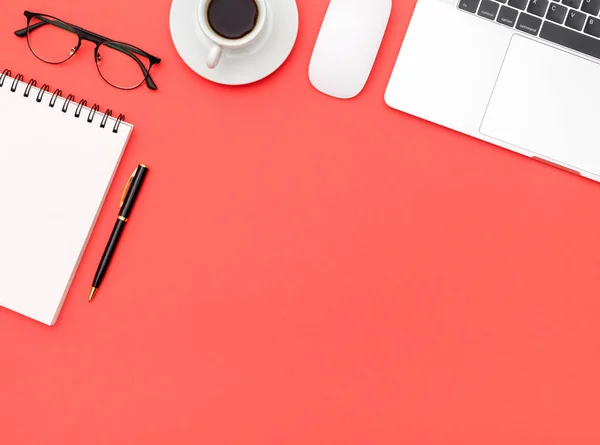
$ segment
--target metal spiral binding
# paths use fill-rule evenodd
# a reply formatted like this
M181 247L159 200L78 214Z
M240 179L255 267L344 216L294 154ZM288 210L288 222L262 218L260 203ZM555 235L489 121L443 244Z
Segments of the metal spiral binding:
M66 99L64 105L63 103L62 112L65 113L66 113L70 104L75 98L75 96L71 94L69 94Z
M56 89L52 95L51 99L50 100L49 105L52 109L55 105L56 101L58 97L62 95L62 90L60 89Z
M97 111L99 110L99 108L98 104L94 104L89 113L88 114L87 122L91 123L93 120Z
M7 69L3 70L1 75L0 76L0 87L2 87L7 76L11 76L11 70Z
M32 87L36 86L37 82L35 81L37 80L31 79L28 83L24 93L23 96L28 98Z
M81 100L80 100L75 112L75 117L78 118L80 117L81 111L83 108L83 107L87 105L87 100L83 99Z
M121 113L118 117L113 128L113 133L117 133L121 123L125 119L125 115Z
M47 84L43 84L43 85L40 89L37 96L36 100L39 104L42 101L43 97L44 94L49 91L49 85Z
M14 79L10 89L12 93L13 92L17 92L16 91L17 88L19 83L24 81L24 78L22 74L17 74Z
M101 128L105 128L108 118L112 116L112 111L111 109L107 109L105 113L100 125Z
M10 89L11 92L16 92L21 83L25 84L23 75L19 73L13 79ZM45 95L50 89L49 84L43 84L39 89L36 98L36 102L41 103ZM69 94L64 101L61 111L66 114L70 105L76 101L74 94ZM48 103L49 107L54 108L57 100L60 96L62 99L62 90L55 89ZM31 89L37 86L37 82L34 78L27 82L23 95L25 97L30 97ZM94 104L88 113L87 122L92 123L97 112L100 112L100 105ZM100 123L100 128L105 128L108 121L112 117L113 111L107 108ZM12 77L11 69L4 69L0 74L0 88L3 87L6 79ZM87 107L87 101L83 99L79 101L74 113L74 117L79 118L84 107ZM125 118L124 114L120 114L115 121L112 132L117 134L121 124Z

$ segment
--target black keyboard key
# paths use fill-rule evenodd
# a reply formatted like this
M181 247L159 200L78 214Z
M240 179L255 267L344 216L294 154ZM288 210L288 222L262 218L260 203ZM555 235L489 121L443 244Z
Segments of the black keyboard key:
M482 0L479 9L477 13L480 16L491 20L495 20L499 8L499 4L493 1L489 0Z
M539 31L543 21L539 18L525 13L521 13L518 19L516 28L519 30L533 35L537 35Z
M508 0L508 5L522 10L525 10L527 6L527 0Z
M586 15L578 11L573 10L569 10L567 16L565 24L566 26L576 30L580 31L582 30L586 20Z
M545 21L543 25L540 35L541 38L554 43L596 58L600 58L600 40L558 25L548 21Z
M584 30L585 33L600 38L600 19L596 17L588 17L586 21L586 24Z
M600 11L600 0L584 0L581 9L584 12L593 15L597 15Z
M563 4L573 8L578 9L581 5L582 0L562 0L562 2Z
M549 2L548 0L531 0L527 9L528 12L532 14L536 15L540 17L544 17L546 10L548 6Z
M479 4L479 0L460 0L459 3L458 8L473 13L475 13Z
M495 0L498 2L504 4L508 1L506 0Z
M560 24L564 22L568 10L565 6L555 3L551 3L546 16L547 19Z
M518 15L518 11L506 6L502 6L498 15L497 22L510 27L514 27Z

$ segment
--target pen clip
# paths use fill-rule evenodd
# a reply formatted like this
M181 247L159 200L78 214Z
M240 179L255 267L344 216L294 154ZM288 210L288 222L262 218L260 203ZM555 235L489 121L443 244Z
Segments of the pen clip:
M122 195L119 207L121 208L123 205L125 201L127 194L129 191L132 182L138 170L138 168L136 168L134 172L131 175L128 180Z

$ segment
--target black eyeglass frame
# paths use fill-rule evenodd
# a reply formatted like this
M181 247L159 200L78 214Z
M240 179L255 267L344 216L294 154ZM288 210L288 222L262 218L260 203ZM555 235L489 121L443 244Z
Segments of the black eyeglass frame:
M72 54L66 59L60 62L50 62L43 59L36 54L27 38L29 48L36 57L46 63L55 64L63 63L69 60L79 49L83 41L88 41L95 44L94 57L96 66L100 75L107 83L116 88L126 90L135 89L145 82L150 90L156 90L157 86L150 75L150 71L153 66L160 63L161 59L148 53L140 48L130 44L113 40L87 30L67 22L59 18L47 14L24 11L24 15L27 19L27 26L14 32L17 37L28 37L29 32L49 23L41 21L32 25L31 20L36 17L47 17L68 25L70 31L74 33L78 38L78 42ZM144 77L138 85L130 87L122 87L115 85L107 80L101 72L97 62L98 58L98 52L101 45L105 45L118 50L131 57L137 62L141 69ZM146 67L136 54L146 57L149 61L149 65L146 69Z

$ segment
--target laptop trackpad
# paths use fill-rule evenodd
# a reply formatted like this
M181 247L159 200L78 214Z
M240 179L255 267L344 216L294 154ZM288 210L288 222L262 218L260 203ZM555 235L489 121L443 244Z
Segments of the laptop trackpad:
M514 36L512 40L482 123L480 130L482 134L522 148L576 170L590 172L600 176L600 89L597 84L600 79L600 65L585 59L520 36Z

